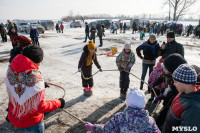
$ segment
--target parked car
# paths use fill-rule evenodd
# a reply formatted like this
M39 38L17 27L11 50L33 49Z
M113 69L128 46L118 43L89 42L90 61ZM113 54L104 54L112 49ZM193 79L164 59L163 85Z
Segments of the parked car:
M92 27L95 26L96 28L97 23L98 22L94 21L92 23L91 21L88 25L90 29Z
M75 28L80 27L81 29L82 25L80 21L73 21L70 25L71 29L72 27Z
M28 27L27 27L25 31L26 33L30 33L31 27L36 27L38 31L38 34L43 34L45 32L45 28L39 24L35 23L30 23Z
M16 24L18 32L25 32L26 28L28 27L28 23L26 22L17 22Z
M45 28L45 30L53 30L54 28L54 22L51 20L42 20L38 22L40 23L39 24Z
M100 23L104 24L106 29L110 28L111 23L110 20L97 20L96 23L98 24L102 24Z

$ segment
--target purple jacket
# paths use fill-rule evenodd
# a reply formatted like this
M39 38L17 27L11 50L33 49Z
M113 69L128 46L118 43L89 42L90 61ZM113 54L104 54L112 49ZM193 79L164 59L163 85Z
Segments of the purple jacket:
M131 107L126 107L124 111L116 114L113 118L104 125L96 124L94 124L93 129L93 133L137 133L160 133L160 131L155 123L154 119L151 117L149 115L148 111L147 111L143 109L135 109Z

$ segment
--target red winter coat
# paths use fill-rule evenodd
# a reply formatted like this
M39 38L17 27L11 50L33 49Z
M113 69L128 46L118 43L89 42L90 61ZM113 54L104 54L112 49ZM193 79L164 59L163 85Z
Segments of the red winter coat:
M9 103L8 118L13 125L18 128L25 128L33 126L39 123L43 120L45 111L46 112L50 112L54 110L55 110L61 106L61 102L57 99L50 101L45 101L45 96L44 81L42 76L37 65L34 63L28 58L20 54L19 54L12 60L11 64L8 69L6 77L6 82L7 90L9 97Z
M64 27L62 23L60 26L61 29L64 29Z

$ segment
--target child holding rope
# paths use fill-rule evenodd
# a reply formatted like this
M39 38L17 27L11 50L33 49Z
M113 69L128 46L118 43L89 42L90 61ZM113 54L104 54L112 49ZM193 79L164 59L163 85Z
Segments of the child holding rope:
M126 96L127 89L129 88L129 81L130 83L129 77L129 73L131 69L132 65L133 66L135 62L135 56L133 52L131 50L131 44L126 43L124 46L124 48L122 52L117 56L116 61L117 66L119 71L120 71L120 96L122 100L125 100Z
M123 112L118 113L114 115L115 116L104 125L96 124L92 124L88 122L85 125L85 126L88 131L92 131L92 133L139 133L143 132L148 133L160 133L160 132L153 118L149 116L149 115L148 111L144 109L145 105L145 94L140 90L136 88L132 89L131 87L130 91L127 96L126 103L126 107Z
M91 39L89 42L89 44L85 45L83 49L83 52L79 61L78 67L78 71L81 72L82 72L81 75L82 81L82 85L84 88L84 95L88 96L92 95L93 82L92 71L92 67L93 61L95 65L96 65L100 72L102 72L101 66L99 64L97 60L97 58L96 53L95 53L97 49L96 49L95 45Z
M157 95L158 95L162 94L165 88L165 84L164 81L159 84L155 86L154 85L154 84L156 80L163 72L162 65L161 67L161 62L158 62L156 66L150 75L148 82L150 91L151 91L151 96L149 100L149 101L153 101L155 96L154 91L153 93L152 87L153 87Z

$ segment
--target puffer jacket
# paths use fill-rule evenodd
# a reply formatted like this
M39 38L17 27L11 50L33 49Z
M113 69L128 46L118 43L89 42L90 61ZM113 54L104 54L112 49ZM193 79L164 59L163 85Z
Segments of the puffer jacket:
M39 123L43 120L45 111L46 112L50 112L54 110L55 110L61 106L61 104L60 100L56 99L51 101L45 101L45 96L44 81L42 76L37 65L34 63L28 58L20 54L18 54L12 61L8 69L6 77L6 82L7 90L9 97L9 101L8 118L13 125L18 128L25 128L33 126Z
M146 110L142 109L135 109L131 107L127 107L123 112L118 113L109 121L104 125L96 124L94 124L92 133L160 133L160 132L153 118L149 116L149 114Z
M126 51L123 49L123 51L117 56L116 61L117 67L120 68L126 69L129 68L129 69L134 65L135 61L135 55L132 51L128 54L124 52Z
M198 86L195 87L199 90L193 93L187 94L180 93L175 97L169 110L163 127L162 132L163 133L170 133L175 132L177 131L172 131L172 126L176 127L177 126L185 126L193 128L194 126L197 127L197 131L194 132L200 132L200 113L199 115L200 109L200 89L199 91L200 87Z

